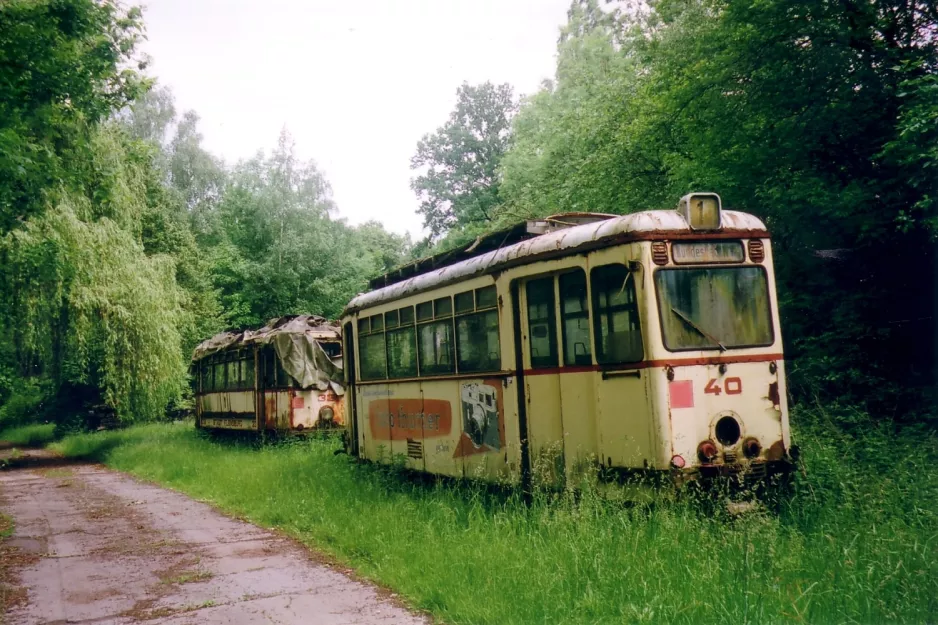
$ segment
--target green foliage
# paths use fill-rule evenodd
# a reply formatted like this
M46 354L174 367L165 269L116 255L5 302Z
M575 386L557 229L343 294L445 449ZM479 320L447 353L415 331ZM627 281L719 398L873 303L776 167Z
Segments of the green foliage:
M18 379L16 384L0 406L0 430L21 426L35 420L37 415L43 414L44 405L49 395L48 384L44 384L42 379L32 377L22 379ZM11 440L4 438L0 438L0 440Z
M153 175L153 152L104 119L141 93L146 82L128 67L142 28L139 9L126 10L111 1L67 0L28 2L15 0L0 7L0 50L5 61L0 66L0 135L2 139L0 198L5 222L0 227L0 297L5 343L24 381L42 383L44 401L56 396L58 405L80 413L85 407L68 401L74 394L108 404L124 420L156 418L182 390L185 376L181 329L193 324L187 300L176 281L176 259L169 253L174 236L154 233L154 225L167 216L158 178ZM29 384L3 408L9 414L38 409L38 395ZM70 415L54 414L55 419L68 419Z
M934 546L938 517L931 503L938 494L938 447L925 432L894 433L879 425L848 435L827 424L828 414L800 413L797 420L806 427L797 434L807 471L777 513L764 511L739 518L730 517L718 503L657 496L652 505L624 507L587 490L575 496L538 497L527 507L517 492L492 491L478 484L423 480L334 455L335 443L305 440L274 447L207 439L188 426L162 425L67 438L55 447L69 456L100 459L114 467L182 491L266 527L276 527L399 592L408 603L450 623L695 623L721 621L756 622L927 622L938 609L938 564Z
M354 229L331 216L334 211L329 185L314 163L298 161L292 140L284 131L276 149L269 158L262 154L238 164L232 172L215 211L211 214L212 232L203 237L213 262L211 272L231 324L236 327L261 325L274 316L312 312L329 317L337 316L349 299L366 287L366 279L401 263L408 244L405 238L388 233L374 221Z
M58 206L31 220L2 240L2 250L7 260L4 273L7 280L5 291L8 329L15 335L22 362L36 361L55 383L72 382L100 387L104 400L118 411L124 420L155 418L173 397L180 392L185 369L181 351L179 326L183 320L180 293L174 279L175 265L171 257L161 255L147 256L133 234L120 227L119 221L103 216L93 221L83 221L78 215L94 211L86 198L63 200Z
M410 243L372 223L355 229L334 218L328 183L312 163L299 163L286 133L270 159L260 155L228 172L225 164L202 148L196 113L178 114L170 91L154 88L131 69L135 45L143 31L138 8L126 10L111 0L13 0L0 4L0 329L0 408L11 422L48 414L64 427L90 426L116 413L121 422L160 418L168 407L182 405L188 387L186 366L194 344L229 325L261 325L271 317L292 313L336 315L369 277L401 262Z
M141 15L139 9L126 10L113 0L7 0L0 5L0 171L0 235L14 227L19 221L44 209L49 194L63 184L79 187L83 181L78 171L89 154L87 136L94 125L138 95L143 86L139 76L126 65L141 34Z
M417 150L411 161L411 168L422 172L410 183L421 203L417 212L424 216L424 226L430 229L430 241L436 239L450 230L478 224L491 225L495 217L494 209L500 203L498 166L509 145L511 116L516 109L512 89L509 84L495 85L487 82L477 86L464 83L457 91L457 104L448 121L434 133L426 135L418 142Z

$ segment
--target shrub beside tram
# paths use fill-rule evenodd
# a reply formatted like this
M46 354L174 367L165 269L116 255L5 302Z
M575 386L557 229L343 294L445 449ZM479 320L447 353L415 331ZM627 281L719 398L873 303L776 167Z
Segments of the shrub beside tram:
M445 475L525 482L536 472L540 479L561 483L593 468L668 474L678 481L733 475L756 481L791 468L798 453L790 440L783 357L770 239L763 222L750 214L722 209L718 194L697 193L682 197L677 210L639 212L622 216L577 213L530 221L476 240L473 244L411 264L371 281L372 290L353 299L343 312L348 452L365 459L388 462L400 456L410 469Z

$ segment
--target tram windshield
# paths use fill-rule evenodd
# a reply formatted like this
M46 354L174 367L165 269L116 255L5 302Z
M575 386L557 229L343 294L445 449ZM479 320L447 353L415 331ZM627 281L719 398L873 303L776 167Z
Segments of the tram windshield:
M766 274L762 267L701 267L657 270L655 278L665 348L672 351L699 349L727 349L770 345L774 342Z

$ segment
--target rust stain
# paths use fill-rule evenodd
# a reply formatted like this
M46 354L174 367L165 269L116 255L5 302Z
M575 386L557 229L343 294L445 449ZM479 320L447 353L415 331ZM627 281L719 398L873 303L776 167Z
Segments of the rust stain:
M769 384L768 398L772 403L773 406L780 406L780 401L779 386L777 381Z
M265 393L264 402L265 409L264 413L265 419L266 428L275 428L277 420L277 408L276 393Z
M769 448L766 453L766 459L770 461L779 461L784 457L785 453L784 445L783 441L779 440L772 444Z
M333 421L336 426L345 426L344 406L344 402L340 399L329 404L328 405L332 408L334 412Z

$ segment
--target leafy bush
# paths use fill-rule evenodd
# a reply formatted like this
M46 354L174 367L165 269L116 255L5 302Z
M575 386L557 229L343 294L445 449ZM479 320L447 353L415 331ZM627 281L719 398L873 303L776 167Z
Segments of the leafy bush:
M10 396L0 407L0 430L24 425L38 421L44 417L49 398L49 385L47 381L34 378L19 379Z

